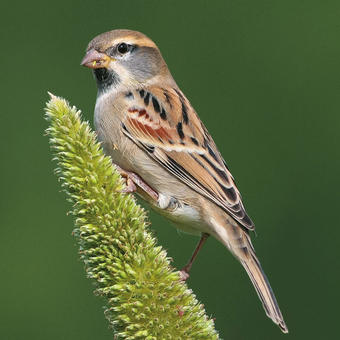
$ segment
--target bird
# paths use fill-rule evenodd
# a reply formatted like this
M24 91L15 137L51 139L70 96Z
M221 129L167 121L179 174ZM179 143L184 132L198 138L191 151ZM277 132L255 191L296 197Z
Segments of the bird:
M289 332L272 289L257 257L249 235L255 227L243 204L240 193L228 167L211 136L187 98L177 85L157 45L143 33L126 29L117 29L100 34L90 41L80 65L92 69L97 86L97 95L94 112L94 123L97 135L106 155L110 156L113 163L126 181L125 192L135 192L155 210L170 220L178 229L190 234L202 236L189 262L181 271L183 281L187 279L192 265L199 251L207 239L211 235L225 246L243 266L255 288L267 315L285 333Z

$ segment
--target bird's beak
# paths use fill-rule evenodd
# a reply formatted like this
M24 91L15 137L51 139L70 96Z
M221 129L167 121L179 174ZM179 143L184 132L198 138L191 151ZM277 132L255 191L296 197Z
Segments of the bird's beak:
M86 54L82 60L80 65L85 66L93 69L102 68L107 68L109 64L113 59L111 58L107 55L103 53L101 53L94 49L90 49Z

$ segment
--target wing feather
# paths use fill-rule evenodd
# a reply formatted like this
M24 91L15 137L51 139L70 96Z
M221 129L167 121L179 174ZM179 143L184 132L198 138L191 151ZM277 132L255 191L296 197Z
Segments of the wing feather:
M211 137L187 99L179 89L146 88L137 91L133 101L129 101L131 106L128 110L125 120L122 125L124 134L140 147L162 166L188 186L206 197L223 209L244 227L250 230L254 230L254 225L244 209L241 197L233 178Z

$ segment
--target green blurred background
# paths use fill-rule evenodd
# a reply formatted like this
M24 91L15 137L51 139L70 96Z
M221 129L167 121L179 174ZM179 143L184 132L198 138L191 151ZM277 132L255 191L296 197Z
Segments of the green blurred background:
M92 121L96 93L95 84L88 69L79 66L86 45L97 34L116 28L137 29L149 35L159 46L178 84L188 97L213 136L237 181L249 213L257 225L257 237L253 238L256 249L276 294L290 331L286 336L267 318L245 272L229 253L213 239L209 240L193 268L189 284L212 317L216 318L216 327L223 339L331 339L337 337L339 309L339 247L340 229L337 215L339 199L340 55L340 1L249 0L245 1L127 1L58 1L7 2L1 5L1 146L1 177L2 184L0 241L0 340L23 339L113 339L103 314L103 302L92 294L93 285L85 276L71 232L73 228L72 217L65 215L69 207L54 174L47 137L42 136L47 125L42 116L48 90L67 99L82 110L86 119ZM179 234L166 220L151 213L152 226L159 240L174 260L174 265L180 267L186 262L197 240L193 236Z

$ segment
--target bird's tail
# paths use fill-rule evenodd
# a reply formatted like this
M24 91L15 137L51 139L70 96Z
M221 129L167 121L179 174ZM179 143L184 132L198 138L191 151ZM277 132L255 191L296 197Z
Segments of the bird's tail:
M217 238L224 243L241 263L245 269L249 276L261 301L267 315L270 318L277 324L284 333L288 333L288 329L285 323L279 307L274 294L267 278L256 255L249 236L248 232L233 222L223 226L223 228L217 228Z
M267 315L270 318L279 326L283 333L288 333L288 329L285 323L281 312L274 294L267 278L253 250L247 260L241 260L241 263L247 272L250 278L261 301Z

